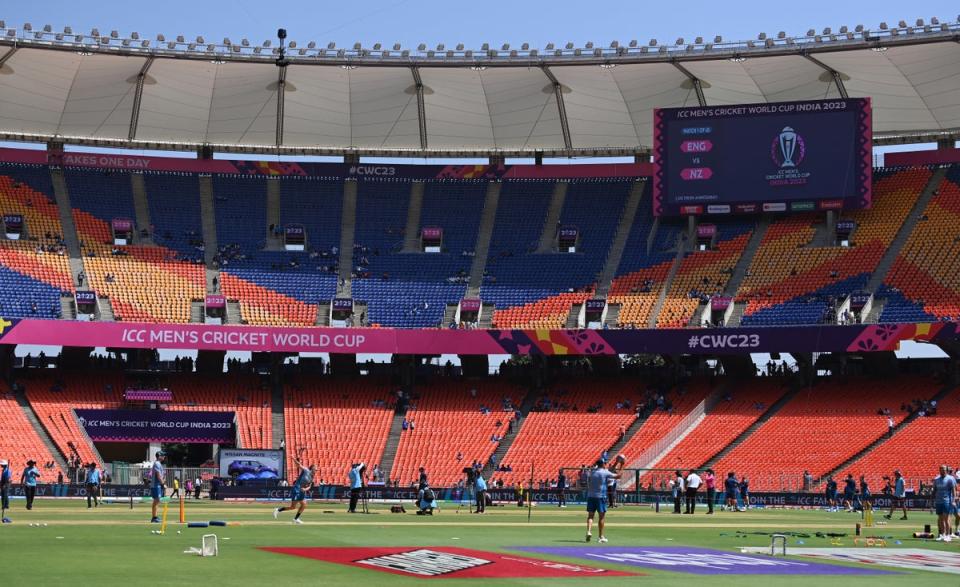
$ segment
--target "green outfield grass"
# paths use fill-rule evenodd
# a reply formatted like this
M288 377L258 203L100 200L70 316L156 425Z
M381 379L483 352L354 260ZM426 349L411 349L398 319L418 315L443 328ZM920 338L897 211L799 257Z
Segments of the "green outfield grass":
M9 515L15 523L0 526L0 556L6 585L60 585L78 581L107 585L134 584L168 585L195 584L355 585L389 581L391 585L422 584L422 580L263 551L258 547L449 546L508 553L511 546L582 546L585 532L583 508L534 507L529 524L526 511L513 507L492 507L485 516L456 513L456 504L448 505L432 517L388 513L388 506L372 505L372 515L349 515L342 504L312 503L303 517L305 525L293 526L291 513L282 514L279 522L272 518L273 503L186 502L188 521L227 520L239 525L206 529L188 529L178 524L176 504L171 504L167 533L161 537L150 533L159 527L147 523L150 505L138 502L132 511L127 504L110 504L89 511L81 501L38 500L33 511L25 511L22 501L15 501ZM853 546L854 525L859 515L816 511L768 510L688 516L657 513L646 507L625 507L609 512L607 535L612 546L700 546L739 553L740 546L769 546L770 538L762 535L735 536L737 530L748 532L847 532L842 545ZM556 579L495 579L502 585L621 584L677 585L692 580L718 585L754 586L776 581L777 587L843 581L846 586L868 585L872 587L932 584L958 584L960 576L909 570L898 576L699 576L603 563L593 565L647 574L636 578ZM915 512L907 522L895 520L864 532L871 535L882 535L903 541L902 547L960 550L960 545L912 540L910 533L935 520L931 514ZM220 557L203 558L181 554L189 546L199 546L203 532L220 536ZM805 547L831 546L829 538L804 537ZM528 553L535 557L591 564L585 561ZM454 579L454 583L490 583L489 579ZM47 527L31 527L29 523L42 523Z

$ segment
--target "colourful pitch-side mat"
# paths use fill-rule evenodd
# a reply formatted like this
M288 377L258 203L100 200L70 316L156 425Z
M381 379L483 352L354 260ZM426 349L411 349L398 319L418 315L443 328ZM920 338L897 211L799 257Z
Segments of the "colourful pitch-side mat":
M558 578L581 577L621 577L638 575L633 573L507 554L443 546L445 547L383 547L335 548L310 547L306 548L286 547L265 547L261 550L313 559L326 562L421 578Z
M595 563L606 562L645 568L708 575L863 575L894 574L893 572L872 568L833 565L801 560L729 552L703 548L678 546L674 547L640 547L632 546L572 547L515 547L516 550L589 560Z
M930 571L954 574L960 574L960 553L914 548L797 548L789 547L788 554L806 557L876 566L886 566L905 569ZM743 549L754 553L755 548L750 547Z

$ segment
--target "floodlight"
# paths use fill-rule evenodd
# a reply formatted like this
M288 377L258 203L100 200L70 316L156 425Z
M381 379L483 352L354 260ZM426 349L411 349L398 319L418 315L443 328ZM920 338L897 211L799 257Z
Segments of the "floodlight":
M359 51L362 47L362 44L359 42L355 42L353 46L353 50L355 51Z
M508 43L504 43L502 46L501 50L506 51L508 51L510 48L510 44Z
M109 44L110 40L109 37L105 36L104 36L100 38L99 42L102 44Z
M572 42L568 42L565 46L565 49L570 50L574 48L574 44Z
M314 41L310 41L307 46L308 49L315 49L316 47L316 42Z
M585 48L588 49L592 49L594 46L593 42L591 41L590 41L586 43Z
M916 25L917 27L921 27L924 26L924 19L920 18L916 19Z
M545 50L549 51L554 50L555 46L554 43L551 42L546 45Z
M133 40L140 40L140 37L138 32L133 32L130 34L130 38Z
M445 45L442 43L441 43L437 45L436 50L436 51L441 52L445 50Z
M393 46L393 50L398 51L401 49L401 44L399 43L395 43Z
M888 28L888 26L886 22L884 21L879 24L879 28L882 30L887 30Z
M121 45L124 47L129 47L130 45L130 40L126 39L124 39L123 41L122 39ZM57 36L61 36L63 35L59 35Z
M529 43L526 43L526 42L521 45L521 50L526 51L530 50L529 49Z
M458 43L456 46L456 50L459 51L463 51L464 49L464 44L462 43Z
M761 32L758 36L758 40L762 40L760 41L766 40L767 36L765 32Z
M697 36L694 41L694 44L702 45L703 43L703 37L701 36Z
M261 47L257 46L255 48L254 46L253 52L254 54L259 55L261 52Z
M650 38L649 45L650 47L654 47L657 46L658 41L654 38L652 38L651 40Z
M907 28L907 24L906 21L902 20L900 20L898 24L899 28Z
M483 43L481 47L482 50L484 51L488 51L489 49L489 43Z
M165 42L165 37L163 34L159 34L156 36L156 40L159 42Z
M79 35L79 34L74 37L74 42L79 43L81 43L83 40L83 35Z
M43 26L43 32L49 33L52 32L52 28L51 25L47 24Z
M196 43L199 45L201 45L205 43L205 41L204 37L200 36L197 36L196 39Z
M675 45L678 46L682 46L684 43L684 39L683 37L679 37L676 41Z
M172 50L176 48L176 43L172 41L168 43L167 44L167 48L170 50Z
M213 52L215 48L215 45L213 44L208 44L206 48L207 52Z
M447 58L452 58L456 55L455 54L454 50L447 50L445 55L446 55Z
M177 43L184 43L185 41L185 39L183 35L178 35L176 38Z
M426 50L426 46L424 43L420 43L417 47L417 50L421 52Z
M635 48L639 45L638 44L637 40L633 39L629 42L629 47L631 48Z
M64 34L68 35L73 34L72 27L68 26L64 26ZM3 21L0 21L0 28L4 27Z
M187 49L190 51L192 51L196 49L196 44L194 43L190 43L187 45Z
M32 27L31 23L24 23L22 27L24 31L28 31L26 32L32 31Z
M55 40L59 41L63 41L64 37L64 34L62 33L57 33L55 36Z
M536 49L531 49L529 53L530 57L534 57L538 55L538 50Z
M931 17L930 23L935 26L940 24L938 17L934 16L935 17Z
M559 57L563 55L563 51L560 49L556 49L554 53L555 56Z
M770 48L774 47L774 41L771 37L771 39L766 39L765 42L765 47Z
M840 27L839 32L842 34L847 34L849 29L848 28L846 25L844 25Z
M4 29L6 28L6 24L4 20L0 20L0 29ZM70 27L65 27L68 28Z
M823 30L822 35L830 35L832 32L831 27L825 27Z
M425 53L427 54L427 58L434 58L435 54L434 50L429 50Z
M401 56L404 58L410 57L409 56L410 52L406 49L405 49L401 52Z
M464 54L465 57L467 58L471 58L473 55L473 51L471 50L466 50Z
M855 32L860 33L861 33L864 31L864 27L862 24L858 24L855 28Z
M518 56L518 51L515 49L514 49L509 52L510 57L514 58Z
M781 40L785 39L786 37L786 32L784 31L779 31L777 35L777 38Z
M577 56L581 56L582 52L583 51L579 48L578 48L574 50L574 55Z
M714 39L714 43L719 44L723 42L722 36L721 35L717 35Z
M144 48L149 48L150 44L150 41L148 40L142 40L141 43L141 47Z
M808 30L806 34L807 37L812 37L816 36L816 32L815 29L811 29L813 28L809 29Z
M109 36L114 39L115 39L119 38L119 34L117 30L111 30L110 34ZM46 31L48 27L45 26L44 29Z
M381 51L382 47L382 44L378 42L373 45L373 50L377 51Z
M272 43L272 41L268 39L269 40L265 40L262 45L264 48L268 48L271 47Z
M242 46L245 47L249 47L250 45L250 43L248 39L246 38L242 38L241 43Z

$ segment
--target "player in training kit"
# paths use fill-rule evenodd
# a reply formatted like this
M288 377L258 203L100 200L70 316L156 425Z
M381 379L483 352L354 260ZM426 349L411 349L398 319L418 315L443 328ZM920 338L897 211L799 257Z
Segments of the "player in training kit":
M893 475L895 479L891 501L890 511L885 516L886 519L891 519L895 510L898 506L902 509L903 515L901 520L907 520L907 513L905 503L905 485L904 480L900 471L896 470Z
M6 519L6 512L9 508L9 489L12 483L10 469L8 461L4 460L0 460L0 517Z
M21 480L21 484L23 485L26 498L26 510L32 510L34 499L36 494L37 480L40 476L40 471L37 469L33 460L27 460L27 466L22 473Z
M598 526L599 532L598 543L606 543L607 539L604 534L605 516L607 509L607 484L610 479L616 480L620 478L619 470L623 467L624 462L619 458L607 470L604 459L597 460L594 468L589 474L587 480L587 525L586 542L590 541L592 537L592 527L595 514L599 514Z
M100 478L100 473L95 463L91 463L87 466L89 468L86 479L86 488L88 509L99 506L99 495L101 479Z
M165 452L159 451L154 454L156 459L151 468L151 482L152 512L151 523L161 523L158 513L159 504L161 499L165 493L165 469L163 463L165 459Z
M305 466L298 458L294 458L295 464L299 467L300 471L299 475L292 487L291 496L291 502L290 506L284 507L279 507L274 510L274 518L276 519L281 512L296 509L297 511L294 517L293 523L298 524L302 524L301 516L306 507L306 494L312 488L316 469L315 465Z
M937 541L951 541L950 516L953 506L956 490L956 480L949 474L946 465L940 465L939 474L933 481L935 513L938 517L938 534Z

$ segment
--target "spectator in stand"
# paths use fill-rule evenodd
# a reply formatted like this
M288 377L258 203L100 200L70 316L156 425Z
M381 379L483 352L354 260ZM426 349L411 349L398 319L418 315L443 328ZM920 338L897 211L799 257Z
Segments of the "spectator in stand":
M812 489L813 481L813 477L811 473L806 469L803 474L802 481L802 492L810 492Z

